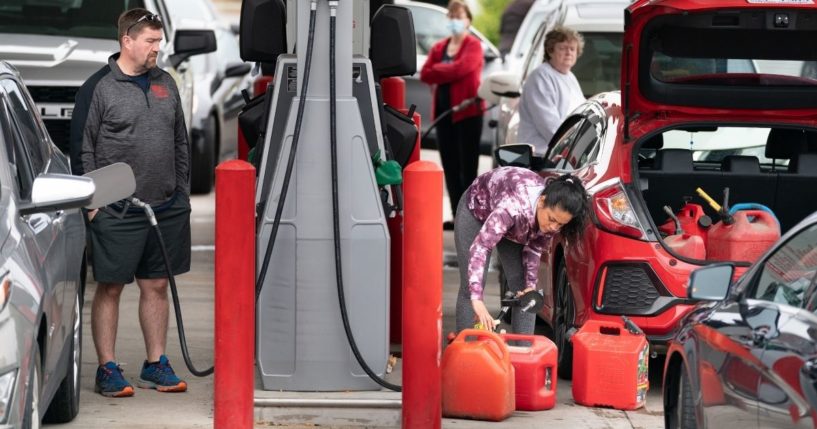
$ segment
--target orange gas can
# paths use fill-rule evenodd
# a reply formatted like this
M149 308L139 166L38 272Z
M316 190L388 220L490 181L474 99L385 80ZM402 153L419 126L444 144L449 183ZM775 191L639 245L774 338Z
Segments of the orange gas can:
M531 346L508 346L511 362L514 368L515 376L515 388L516 410L527 411L534 411L545 410L553 408L556 402L557 375L557 347L551 340L543 336L536 335L500 334L505 341L528 341Z
M630 333L621 322L590 320L572 337L573 349L573 377L572 392L575 401L581 405L610 407L623 410L634 410L644 405L649 384L648 377L648 360L649 350L648 343L644 335Z
M508 347L499 335L485 330L465 329L448 346L443 353L441 370L442 376L442 411L444 416L451 417L495 421L503 421L515 411L515 395L514 371L510 358Z

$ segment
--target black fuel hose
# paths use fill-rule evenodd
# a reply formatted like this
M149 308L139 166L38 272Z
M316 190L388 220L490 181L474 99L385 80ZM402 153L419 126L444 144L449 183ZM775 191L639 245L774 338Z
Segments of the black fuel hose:
M358 349L349 321L344 292L340 241L338 180L337 151L336 95L335 54L336 11L339 0L329 0L330 14L330 51L329 55L330 63L330 132L332 188L333 220L335 268L339 305L346 337L353 353L359 365L370 378L382 387L398 392L402 391L401 386L392 384L379 377L368 365Z
M311 3L305 64L299 104L296 119L293 138L289 154L287 166L271 230L260 271L256 283L256 302L257 302L268 270L274 245L279 227L295 160L296 151L299 140L305 107L309 81L314 40L316 15L317 4L316 0L312 0Z

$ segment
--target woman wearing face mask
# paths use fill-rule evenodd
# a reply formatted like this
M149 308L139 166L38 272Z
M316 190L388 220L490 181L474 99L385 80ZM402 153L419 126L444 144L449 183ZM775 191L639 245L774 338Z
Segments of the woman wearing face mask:
M585 99L578 81L571 70L582 53L584 41L581 35L575 30L561 26L555 28L546 34L544 43L545 55L545 62L537 67L525 81L519 103L519 125L517 142L532 144L537 153L544 154L550 141L563 120L570 112L581 104Z
M466 4L458 0L452 0L448 6L448 26L451 36L439 41L433 46L421 71L421 80L432 86L433 97L432 120L453 107L477 96L484 61L481 42L469 32L472 16L470 10ZM436 126L436 136L452 211L455 217L457 204L465 190L477 176L480 140L482 128L482 116L485 108L483 100L478 100L442 119ZM443 223L444 229L453 229L453 222L449 221Z

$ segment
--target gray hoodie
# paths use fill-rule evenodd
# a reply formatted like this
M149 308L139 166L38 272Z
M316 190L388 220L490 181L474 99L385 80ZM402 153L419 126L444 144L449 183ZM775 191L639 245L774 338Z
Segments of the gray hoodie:
M74 168L75 174L80 174L118 162L126 162L133 169L136 181L135 197L154 205L166 202L176 192L189 196L189 150L187 133L179 94L174 79L167 73L155 66L148 72L149 88L145 91L119 68L116 62L118 52L109 58L108 64L86 81L77 93L75 109L73 113L71 139L72 165L82 168Z

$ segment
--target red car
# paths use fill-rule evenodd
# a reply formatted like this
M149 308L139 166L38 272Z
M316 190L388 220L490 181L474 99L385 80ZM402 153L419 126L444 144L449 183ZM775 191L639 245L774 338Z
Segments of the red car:
M539 281L547 302L539 316L551 326L559 351L559 376L571 377L572 365L571 333L590 319L615 320L626 314L645 331L655 350L661 352L682 318L693 308L687 296L686 285L692 270L717 261L732 260L740 274L783 233L817 208L817 79L800 75L804 61L817 59L817 7L810 1L692 0L648 0L634 2L624 13L626 22L622 58L622 91L598 94L574 111L561 125L543 158L533 156L528 145L501 146L496 152L500 165L524 165L540 171L546 177L570 172L580 177L591 194L592 222L581 241L572 244L556 239L543 257ZM720 203L727 187L730 202L718 212L695 191L700 187ZM679 235L663 208L669 205L683 225ZM731 208L737 223L725 224L720 218Z

